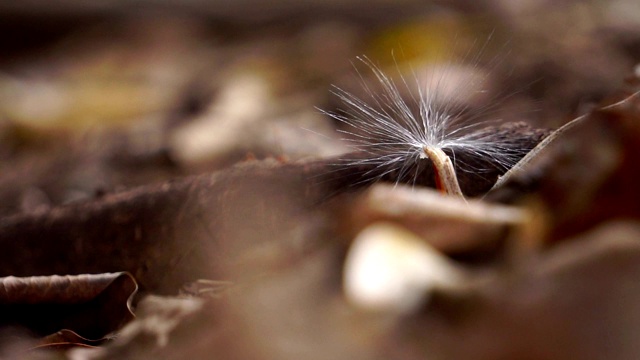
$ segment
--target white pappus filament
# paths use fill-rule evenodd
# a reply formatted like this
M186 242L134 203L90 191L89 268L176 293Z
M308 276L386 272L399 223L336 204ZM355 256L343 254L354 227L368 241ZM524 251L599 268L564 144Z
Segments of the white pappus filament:
M486 123L476 121L480 115L465 114L467 107L455 102L456 91L482 91L483 80L471 80L452 88L446 71L422 85L415 74L416 88L412 88L401 73L397 83L366 57L356 58L369 68L381 86L379 92L373 91L360 75L366 98L361 98L336 86L332 91L346 107L334 112L324 112L347 126L340 132L348 135L347 141L351 142L355 150L368 153L366 159L352 160L353 164L367 165L374 168L363 175L381 178L393 172L397 177L397 182L408 180L415 182L418 176L416 166L423 159L428 158L433 162L438 187L445 192L462 196L452 161L456 163L456 151L464 151L479 158L486 159L507 170L514 165L522 153L506 140L497 139L492 132L481 130ZM482 172L483 168L469 168L464 171ZM455 167L464 170L465 164L458 162ZM443 96L443 91L452 94L454 99ZM485 110L493 105L489 104Z

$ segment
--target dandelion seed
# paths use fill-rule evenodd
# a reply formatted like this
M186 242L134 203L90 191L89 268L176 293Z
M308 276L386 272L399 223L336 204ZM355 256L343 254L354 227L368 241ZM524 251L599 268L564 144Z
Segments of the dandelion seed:
M449 88L446 69L441 75L422 85L414 73L416 89L399 72L399 80L395 81L365 56L357 59L368 67L382 87L380 92L373 91L360 74L366 96L366 100L335 86L332 92L344 103L345 109L325 113L344 124L347 128L339 131L348 136L345 140L350 142L357 151L367 153L367 158L349 161L354 165L366 165L375 169L363 174L380 179L392 173L396 175L396 183L409 180L415 184L420 164L425 159L431 160L436 176L436 185L443 192L463 197L455 170L481 172L486 169L474 167L456 160L456 153L463 152L491 162L506 172L524 153L509 140L497 137L490 131L485 131L486 122L477 122L478 117L465 115L468 108L442 96L442 92L454 93L483 85L483 79L464 84L466 89L459 87Z

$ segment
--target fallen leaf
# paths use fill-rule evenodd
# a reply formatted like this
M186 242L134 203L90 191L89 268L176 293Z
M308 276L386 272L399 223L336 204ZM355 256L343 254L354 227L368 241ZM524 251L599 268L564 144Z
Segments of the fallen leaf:
M64 329L73 331L81 336L92 339L99 339L120 327L134 317L131 308L131 300L137 289L137 284L129 273L108 273L102 274L58 276L8 277L0 278L0 324L4 326L11 325L23 326L40 335L52 334Z

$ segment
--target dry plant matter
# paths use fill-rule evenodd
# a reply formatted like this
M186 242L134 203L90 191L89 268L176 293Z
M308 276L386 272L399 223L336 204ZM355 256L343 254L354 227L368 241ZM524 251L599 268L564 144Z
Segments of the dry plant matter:
M525 1L517 7L494 2L454 4L469 11L489 10L492 29L516 37L504 68L494 70L490 59L459 67L435 54L452 45L439 32L460 33L461 52L471 52L466 33L483 33L476 12L462 24L458 12L438 12L417 1L410 4L435 16L422 18L403 2L403 12L389 13L389 3L349 20L325 22L317 13L289 13L276 6L266 24L250 17L217 19L220 4L195 5L204 18L123 19L88 29L69 24L75 35L47 47L13 48L0 65L0 358L135 359L574 359L640 359L636 336L640 329L640 244L640 214L637 157L640 152L640 96L637 75L621 88L620 75L629 73L640 36L625 23L589 25L584 4L538 5ZM353 73L345 59L364 52L381 63L361 57L365 69L352 85L344 74ZM383 60L398 39L406 42L407 66ZM22 24L0 13L0 41ZM417 76L437 63L452 64L431 78ZM591 21L611 21L599 7ZM411 12L410 23L395 23L397 17ZM338 84L332 98L327 92L330 83ZM513 94L495 103L496 93ZM571 109L584 113L572 122ZM547 12L552 5L563 21ZM617 7L600 3L612 15ZM598 103L586 112L580 104ZM540 112L518 111L535 106Z

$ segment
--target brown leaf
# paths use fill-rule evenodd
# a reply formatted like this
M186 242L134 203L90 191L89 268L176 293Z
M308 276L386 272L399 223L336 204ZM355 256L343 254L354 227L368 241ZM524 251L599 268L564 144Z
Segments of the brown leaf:
M8 277L0 279L0 325L16 325L23 326L39 334L51 334L63 329L71 330L85 337L97 339L115 330L134 317L129 305L138 285L129 273L110 273L105 274L66 276L44 276L20 278Z
M368 225L380 221L389 221L397 223L418 235L431 245L445 254L463 256L468 260L472 258L480 260L496 252L504 242L509 230L514 226L524 224L528 215L520 208L486 203L473 199L467 201L454 197L443 195L431 189L423 189L379 184L373 186L356 199L353 207L348 208L343 218L344 231L354 235Z
M508 180L503 187L497 188L490 196L495 199L508 199L512 201L526 193L534 192L548 210L553 231L552 238L558 239L576 234L609 219L623 217L640 217L640 188L637 184L640 174L635 158L640 151L640 96L636 93L617 103L592 112L578 119L559 134L552 135L554 141L547 144L542 141L541 146L546 145Z
M259 248L256 242L278 239L289 230L294 231L304 217L309 215L313 224L335 215L317 206L338 194L351 192L369 185L375 177L373 173L363 178L363 172L385 170L362 166L347 165L336 158L296 163L261 162L244 164L210 175L186 178L163 184L145 186L125 192L108 195L94 201L55 208L45 212L21 215L0 219L0 275L28 276L67 273L96 273L116 271L129 271L144 289L174 294L183 284L199 278L219 278L210 270L221 262L235 262L235 249ZM496 129L496 136L512 136L518 147L534 147L544 132L518 123ZM478 194L489 189L501 171L495 165L486 173L478 175L461 172L460 181L463 191L468 194ZM425 160L417 184L434 186L433 170ZM488 159L475 159L473 153L459 152L455 157L466 163L486 167ZM226 240L230 246L227 253L214 252L215 258L208 256L208 248Z
M32 350L66 350L75 347L87 347L92 348L101 345L109 339L105 338L94 340L85 338L70 330L65 329L44 337L39 342Z
M430 358L461 359L635 359L640 356L640 349L634 339L640 328L640 246L640 224L636 222L614 222L597 228L583 235L562 243L539 256L518 264L508 272L496 273L491 280L482 282L475 288L465 292L440 294L423 313L400 321L397 335L402 343L397 345L414 354L428 354Z

